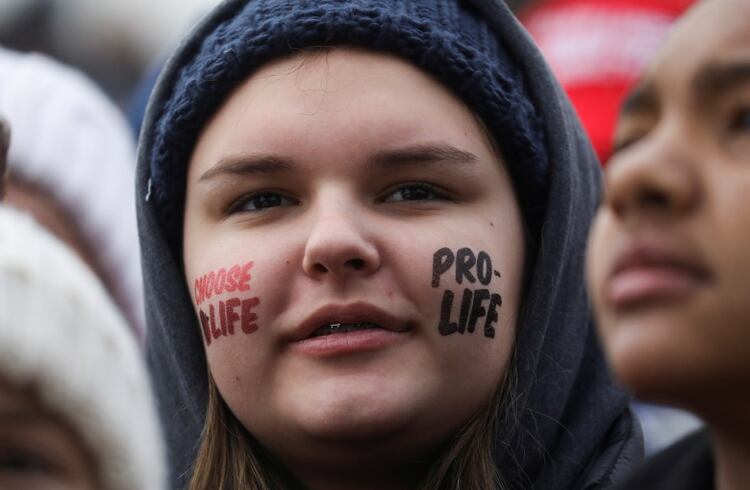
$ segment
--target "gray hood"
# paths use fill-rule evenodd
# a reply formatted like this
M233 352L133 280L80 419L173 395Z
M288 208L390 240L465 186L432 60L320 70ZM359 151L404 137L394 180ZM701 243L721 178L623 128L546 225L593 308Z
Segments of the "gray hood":
M473 4L523 74L525 86L541 122L549 165L543 202L535 213L540 216L540 225L533 230L535 244L518 329L516 356L520 407L520 430L497 433L496 462L514 487L543 489L606 488L630 468L641 452L640 428L628 409L628 396L613 384L595 336L584 280L584 248L600 191L600 167L573 111L533 43L505 5L496 0L471 0ZM168 63L151 98L141 135L137 176L138 213L145 282L148 331L147 349L171 456L174 488L183 488L199 443L206 405L207 368L200 331L187 288L180 255L152 185L153 170L164 156L157 142L170 130L164 114L183 70L200 49L200 41L237 13L246 1L224 2L192 32ZM204 122L197 119L194 124L198 129ZM183 179L173 184L185 187Z

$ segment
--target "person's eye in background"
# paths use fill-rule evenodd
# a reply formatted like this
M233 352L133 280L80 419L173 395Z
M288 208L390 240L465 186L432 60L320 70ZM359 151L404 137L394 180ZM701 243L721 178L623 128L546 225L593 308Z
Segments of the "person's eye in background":
M643 135L636 135L625 138L619 139L614 141L612 153L610 158L627 149L642 139Z
M57 465L47 456L32 448L0 442L0 488L25 489L31 489L40 490L46 488L59 488L56 482L60 476L60 471Z
M745 132L750 134L750 104L745 104L740 106L737 110L733 111L730 122L730 130L738 132Z
M10 473L25 474L33 473L34 474L48 474L55 472L55 466L44 456L32 450L14 447L4 447L0 445L0 474Z
M620 118L613 141L613 146L612 157L613 157L645 139L651 132L654 126L657 122L652 120L652 116L630 115Z

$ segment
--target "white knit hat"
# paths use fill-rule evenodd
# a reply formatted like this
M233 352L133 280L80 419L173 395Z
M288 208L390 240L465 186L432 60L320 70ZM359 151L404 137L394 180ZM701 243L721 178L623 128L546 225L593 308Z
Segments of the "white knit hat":
M135 212L135 152L132 134L121 113L92 82L80 73L40 54L22 54L0 48L0 113L9 121L12 135L8 157L8 170L51 194L76 221L115 299L133 326L139 338L143 338L144 321L141 271Z
M31 388L45 407L59 415L81 437L93 456L103 488L107 490L159 490L164 488L165 474L164 446L145 365L141 352L127 325L101 284L77 256L33 221L29 216L0 205L0 377L16 386Z

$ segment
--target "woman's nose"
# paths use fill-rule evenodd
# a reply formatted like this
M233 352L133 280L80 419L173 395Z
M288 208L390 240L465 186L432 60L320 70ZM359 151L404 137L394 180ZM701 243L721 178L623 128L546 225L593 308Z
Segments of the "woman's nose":
M321 280L326 278L339 279L359 276L363 277L372 274L380 267L381 259L379 252L365 221L366 211L356 209L356 205L348 205L339 199L334 205L321 207L315 214L313 225L305 247L303 262L303 269L308 276Z
M685 155L684 144L680 147L666 138L659 140L645 141L637 148L632 148L615 160L611 161L606 171L605 184L605 203L620 220L627 221L655 218L673 218L690 213L699 203L701 198L700 179L694 155Z

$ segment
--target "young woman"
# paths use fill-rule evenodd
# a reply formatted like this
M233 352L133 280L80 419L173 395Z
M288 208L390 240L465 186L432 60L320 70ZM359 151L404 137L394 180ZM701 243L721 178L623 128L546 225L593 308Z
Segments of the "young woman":
M607 169L607 194L593 228L589 260L589 281L609 359L620 380L644 399L675 405L693 412L705 420L708 430L695 433L654 458L624 487L636 489L710 489L729 490L750 488L750 436L748 418L750 411L750 331L748 230L750 226L746 211L750 186L750 4L743 0L725 0L699 3L682 22L622 110L617 133L619 149Z
M627 408L627 397L611 384L592 333L582 278L584 237L598 196L597 165L574 117L530 42L503 4L444 1L280 1L226 2L196 29L168 65L153 96L142 137L139 164L139 209L151 333L149 351L168 431L176 489L189 480L191 488L597 488L615 481L639 452L639 432Z

